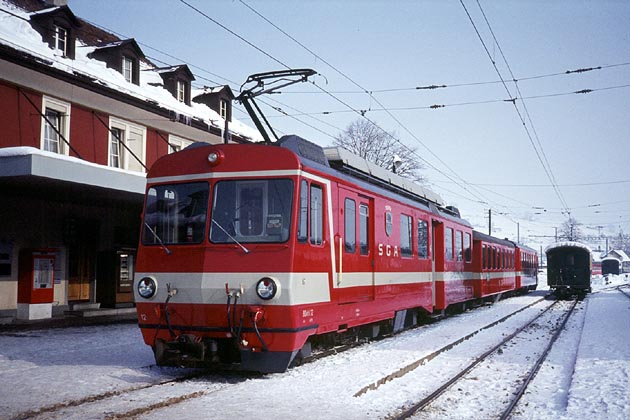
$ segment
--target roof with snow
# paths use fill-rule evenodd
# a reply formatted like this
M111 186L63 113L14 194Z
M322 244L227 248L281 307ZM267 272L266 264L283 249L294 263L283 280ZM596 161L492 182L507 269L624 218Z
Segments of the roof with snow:
M82 27L78 32L76 54L74 59L64 57L49 47L42 37L31 25L31 18L35 12L40 14L55 10L41 7L44 3L31 0L0 0L0 44L19 52L28 58L74 76L78 73L92 80L94 84L112 89L124 95L128 95L171 111L188 119L195 119L221 130L225 127L225 122L218 112L203 104L193 103L189 106L177 100L162 86L162 80L156 67L146 60L140 62L142 73L139 85L127 82L121 73L106 66L104 62L89 57L96 50L120 45L127 43L137 46L136 40L121 40L114 35L106 32L80 19ZM264 140L258 130L232 118L229 124L230 132L255 142Z
M570 247L579 248L584 250L590 253L592 253L591 248L586 245L585 244L573 241L565 241L561 242L553 243L545 248L545 253L548 253L549 251L556 250L554 249L565 247L563 248Z

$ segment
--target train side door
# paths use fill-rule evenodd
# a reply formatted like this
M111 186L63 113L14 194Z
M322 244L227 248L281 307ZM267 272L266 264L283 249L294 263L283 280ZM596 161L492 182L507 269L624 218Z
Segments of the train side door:
M444 301L445 297L444 283L445 279L445 268L444 223L437 220L432 220L432 283L433 305L435 309L444 309L445 305Z
M345 188L339 188L338 234L335 241L337 269L335 284L338 303L347 303L373 300L375 291L374 262L374 199Z

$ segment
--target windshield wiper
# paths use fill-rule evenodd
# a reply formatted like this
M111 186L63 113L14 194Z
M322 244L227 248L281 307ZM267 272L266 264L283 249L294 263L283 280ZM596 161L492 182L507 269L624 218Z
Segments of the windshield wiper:
M235 238L222 226L214 219L212 217L212 222L217 226L235 243L247 254L250 252L248 249Z
M163 248L167 255L169 255L172 253L171 252L166 246L163 242L162 240L157 234L150 226L147 222L144 222L144 224L149 230L150 231L161 246Z

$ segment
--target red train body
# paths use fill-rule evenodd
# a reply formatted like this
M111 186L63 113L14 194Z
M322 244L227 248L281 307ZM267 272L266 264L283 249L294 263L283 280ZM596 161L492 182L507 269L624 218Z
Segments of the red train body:
M142 234L137 257L135 294L139 323L145 342L153 348L158 364L219 361L239 363L243 369L265 372L285 371L297 355L309 355L311 339L358 331L372 337L382 327L398 330L414 322L418 314L440 312L449 306L536 285L535 272L524 274L522 259L533 251L477 232L451 208L445 207L437 195L339 149L325 149L290 135L275 145L199 145L159 159L149 171Z

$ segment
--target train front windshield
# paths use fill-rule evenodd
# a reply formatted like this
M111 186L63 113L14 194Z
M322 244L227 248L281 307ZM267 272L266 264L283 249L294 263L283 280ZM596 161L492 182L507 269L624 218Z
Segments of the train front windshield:
M246 180L230 180L220 181L215 184L211 212L210 241L217 244L238 242L249 243L262 243L285 242L289 238L291 222L291 213L293 198L293 181L288 179L248 179Z
M199 243L203 241L207 218L207 211L209 196L209 184L205 182L151 186L147 192L142 239L144 245L155 245L188 244Z

